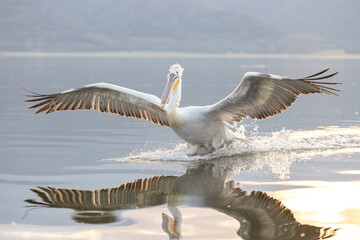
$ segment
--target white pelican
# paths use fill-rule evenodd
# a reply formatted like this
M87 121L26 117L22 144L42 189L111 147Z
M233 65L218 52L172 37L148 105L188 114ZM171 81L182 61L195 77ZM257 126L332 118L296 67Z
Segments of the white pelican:
M161 99L153 95L106 83L95 83L80 88L67 90L56 94L39 94L29 91L34 95L26 95L31 98L27 102L40 102L29 108L36 108L41 107L36 113L44 112L49 113L61 110L86 110L93 109L98 111L117 114L128 117L134 117L147 120L160 125L170 127L181 138L191 145L195 146L194 154L212 152L235 139L235 134L224 125L233 126L247 116L256 119L263 119L280 113L289 107L296 99L298 95L303 94L318 93L335 94L340 90L327 86L334 83L316 81L323 79L330 78L338 73L322 76L328 69L304 78L291 78L268 74L253 72L246 73L241 82L231 94L215 104L204 106L192 106L180 108L181 91L183 68L178 64L174 64L169 68L167 83Z

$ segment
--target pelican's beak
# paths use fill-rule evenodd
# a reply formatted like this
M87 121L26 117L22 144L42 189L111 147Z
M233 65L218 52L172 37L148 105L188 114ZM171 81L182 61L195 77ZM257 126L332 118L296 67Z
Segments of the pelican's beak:
M173 92L178 85L180 80L178 74L176 74L172 73L168 75L168 79L167 84L162 95L161 100L161 109L163 109L167 103L168 103Z

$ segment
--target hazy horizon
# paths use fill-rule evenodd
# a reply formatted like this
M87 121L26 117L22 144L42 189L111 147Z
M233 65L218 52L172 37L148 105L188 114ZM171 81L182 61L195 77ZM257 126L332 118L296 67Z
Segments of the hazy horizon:
M2 0L0 11L0 52L16 51L35 52L93 52L104 51L108 52L139 51L218 53L287 53L306 54L313 53L342 54L349 53L356 54L360 53L360 31L358 25L359 19L360 2L353 0L340 1L332 0L321 0L317 1L303 0L286 1L278 0L269 2L264 0L251 1L217 0L192 2L187 0L179 2L172 0L155 0L150 2L143 0L127 2L111 0L104 1L92 0L88 1L82 0L76 2L67 0L59 1L40 0L36 1L20 1Z

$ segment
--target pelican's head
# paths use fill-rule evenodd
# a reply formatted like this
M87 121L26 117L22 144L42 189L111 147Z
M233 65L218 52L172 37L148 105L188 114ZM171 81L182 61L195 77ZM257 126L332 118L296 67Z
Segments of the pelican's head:
M167 84L162 95L161 102L161 108L165 108L164 107L169 101L174 91L178 86L181 81L182 74L184 69L178 64L175 64L171 66L168 73L168 77Z

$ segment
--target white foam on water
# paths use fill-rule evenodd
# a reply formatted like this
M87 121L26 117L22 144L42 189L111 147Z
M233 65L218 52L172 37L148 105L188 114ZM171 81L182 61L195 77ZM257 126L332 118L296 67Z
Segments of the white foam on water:
M122 158L106 159L102 161L119 162L141 162L161 164L167 163L172 164L186 164L202 161L209 161L227 165L232 164L234 168L245 169L243 168L257 169L261 168L265 165L268 165L273 173L279 174L280 178L287 178L290 172L289 168L292 162L296 160L305 160L319 154L326 155L341 153L347 153L360 152L360 127L356 127L342 128L333 126L331 127L323 127L317 130L309 131L301 131L283 130L263 136L256 135L248 138L245 141L244 127L240 126L235 133L240 139L210 154L199 156L189 156L191 149L184 143L178 145L173 148L168 149L158 148L148 151L139 151L132 153L127 157Z

